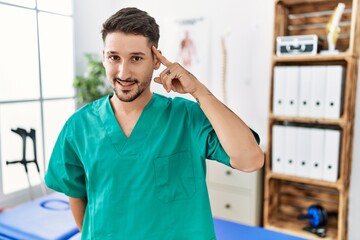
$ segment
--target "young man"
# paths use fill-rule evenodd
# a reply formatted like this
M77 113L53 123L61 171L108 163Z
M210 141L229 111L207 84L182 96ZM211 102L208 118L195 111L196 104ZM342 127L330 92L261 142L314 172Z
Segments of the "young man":
M91 103L77 111L66 123L59 136L53 151L45 179L48 187L64 193L70 197L70 205L77 224L82 233L82 239L148 240L177 239L206 240L215 239L213 224L206 184L206 159L213 159L234 168L248 172L261 168L265 158L258 144L258 136L237 116L212 95L206 87L193 75L177 63L170 62L156 49L159 38L159 28L154 19L145 12L135 8L124 8L113 15L103 25L102 36L104 41L103 62L107 76L114 90L114 94ZM172 99L150 92L150 84L154 69L158 69L162 63L167 68L154 81L162 85L166 90L181 93L190 93L198 103L179 98Z

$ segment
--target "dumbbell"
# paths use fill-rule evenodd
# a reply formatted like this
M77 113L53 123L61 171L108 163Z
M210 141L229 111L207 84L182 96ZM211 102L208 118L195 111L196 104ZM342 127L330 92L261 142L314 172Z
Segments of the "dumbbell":
M329 215L325 208L319 205L311 205L307 210L307 214L302 214L298 215L298 219L309 219L310 225L315 228L326 226Z

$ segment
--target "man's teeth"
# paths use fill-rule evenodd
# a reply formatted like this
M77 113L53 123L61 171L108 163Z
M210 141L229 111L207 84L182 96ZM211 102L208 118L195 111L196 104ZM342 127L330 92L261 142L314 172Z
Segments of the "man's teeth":
M122 85L128 86L133 84L135 82L121 82Z
M133 84L136 82L134 81L126 81L118 80L119 83L124 86L128 86Z

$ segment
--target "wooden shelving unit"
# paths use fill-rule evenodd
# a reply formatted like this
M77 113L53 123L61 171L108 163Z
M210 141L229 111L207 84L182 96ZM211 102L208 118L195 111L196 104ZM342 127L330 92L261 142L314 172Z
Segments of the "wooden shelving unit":
M339 53L339 55L329 56L324 55L304 56L279 56L273 55L272 60L277 63L288 63L293 62L297 63L302 62L320 62L343 61L347 61L351 60L354 56L347 54L349 53Z
M358 71L358 66L360 42L360 0L275 0L275 10L272 67L268 132L268 143L265 166L264 189L264 208L263 223L265 228L295 235L308 239L332 239L343 240L347 239L347 229L349 186L350 173L352 157L354 117ZM274 66L294 66L315 65L342 65L346 71L342 114L339 119L305 118L278 116L274 114L272 105L274 81ZM276 173L272 172L271 166L272 152L272 125L277 124L288 124L327 127L336 127L342 130L341 141L341 149L339 167L339 179L335 182L331 182ZM316 34L324 40L324 49L328 49L325 34L325 27L333 11L339 2L345 3L345 10L341 20L341 32L336 46L341 52L336 55L294 56L275 56L276 42L276 37L281 36ZM309 223L302 220L297 220L297 216L313 204L320 204L330 211L336 213L336 217L329 217L327 228L327 237L321 238L302 229Z

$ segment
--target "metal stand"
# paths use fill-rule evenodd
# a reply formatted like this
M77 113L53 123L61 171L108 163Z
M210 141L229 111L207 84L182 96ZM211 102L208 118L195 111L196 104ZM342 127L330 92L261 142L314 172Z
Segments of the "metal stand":
M45 192L42 185L42 181L40 173L40 169L37 160L36 139L36 131L32 128L28 133L25 129L21 128L16 128L18 129L11 129L11 131L19 135L22 139L23 146L22 147L22 159L20 160L10 161L6 161L6 165L17 164L22 164L24 167L27 176L29 191L30 198L33 199L31 188L32 187L29 176L28 169L28 164L33 163L36 165L37 172L39 173L40 179L40 184L42 188L43 193L45 194ZM26 144L27 136L28 138L29 136L33 143L34 159L32 160L27 160L26 157Z

